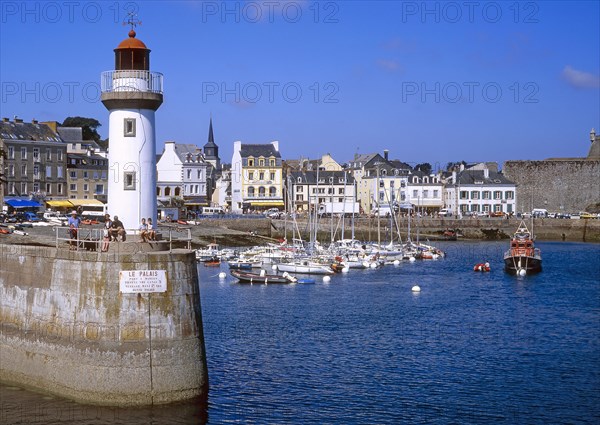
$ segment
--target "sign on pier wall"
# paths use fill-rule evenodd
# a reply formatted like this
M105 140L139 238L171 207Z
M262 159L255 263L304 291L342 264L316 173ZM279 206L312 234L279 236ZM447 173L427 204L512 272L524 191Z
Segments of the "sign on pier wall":
M128 270L119 272L119 285L121 293L158 293L167 291L167 287L166 270Z

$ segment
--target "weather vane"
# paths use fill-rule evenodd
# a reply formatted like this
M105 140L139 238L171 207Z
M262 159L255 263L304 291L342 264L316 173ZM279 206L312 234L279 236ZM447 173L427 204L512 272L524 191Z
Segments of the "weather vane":
M131 30L134 30L135 27L142 24L142 20L141 22L137 17L137 14L130 10L127 14L127 20L123 22L123 25L131 25Z

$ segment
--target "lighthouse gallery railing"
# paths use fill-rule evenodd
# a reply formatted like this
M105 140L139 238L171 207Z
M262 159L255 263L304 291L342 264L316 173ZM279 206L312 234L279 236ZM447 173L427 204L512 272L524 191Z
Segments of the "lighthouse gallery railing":
M114 70L103 72L101 76L101 92L142 92L163 93L163 74L158 72L154 72L142 70Z

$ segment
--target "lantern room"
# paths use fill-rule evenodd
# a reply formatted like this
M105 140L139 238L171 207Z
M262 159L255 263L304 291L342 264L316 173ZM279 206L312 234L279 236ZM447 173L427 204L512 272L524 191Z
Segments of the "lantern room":
M118 47L114 49L115 55L115 70L144 70L148 71L150 68L149 61L150 51L142 41L136 38L136 32L132 29L128 33L129 37L121 42Z

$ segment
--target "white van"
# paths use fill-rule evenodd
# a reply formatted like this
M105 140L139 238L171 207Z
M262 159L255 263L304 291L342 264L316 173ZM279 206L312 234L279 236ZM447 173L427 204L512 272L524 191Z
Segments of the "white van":
M222 207L203 207L202 210L202 215L220 215L225 214L225 213Z
M547 217L548 215L548 213L547 209L534 208L531 213L534 218L540 218Z
M447 208L443 208L439 211L438 215L441 217L448 217L452 216L452 213L450 209Z

